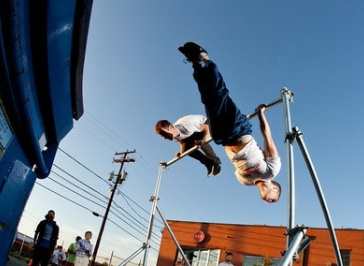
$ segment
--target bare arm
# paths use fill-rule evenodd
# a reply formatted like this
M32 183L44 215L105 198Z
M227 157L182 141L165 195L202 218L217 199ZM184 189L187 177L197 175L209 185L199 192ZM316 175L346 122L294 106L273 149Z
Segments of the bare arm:
M185 143L181 141L179 141L180 148L180 152L177 152L175 155L175 157L180 158L180 155L186 151L186 143Z
M264 152L266 157L271 157L275 158L279 157L279 155L273 139L272 136L271 132L270 127L264 113L265 109L265 105L261 103L256 109L256 113L258 114L258 118L259 118L261 132L264 139Z
M211 138L209 127L209 125L207 124L201 124L200 127L202 134L203 132L203 136L202 140L205 142Z

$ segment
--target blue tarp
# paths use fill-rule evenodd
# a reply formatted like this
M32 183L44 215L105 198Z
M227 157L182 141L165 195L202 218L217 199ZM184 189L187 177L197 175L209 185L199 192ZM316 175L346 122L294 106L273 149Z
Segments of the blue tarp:
M93 0L20 0L0 0L0 7L0 238L1 242L0 257L0 265L4 265L11 247L21 215L35 182L36 178L46 178L50 172L59 143L73 127L73 121L79 119L83 113L82 87L83 69L87 37Z

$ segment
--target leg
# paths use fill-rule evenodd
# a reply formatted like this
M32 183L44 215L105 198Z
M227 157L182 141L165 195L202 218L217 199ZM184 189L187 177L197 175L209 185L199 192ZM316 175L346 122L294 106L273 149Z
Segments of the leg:
M194 71L193 76L198 86L199 91L201 95L201 100L205 107L206 114L210 122L210 131L215 143L225 145L235 140L244 135L251 135L251 125L245 114L242 114L230 97L229 93L222 76L217 67L212 61L207 61L203 67L199 64L194 64Z
M201 150L205 153L206 157L213 161L215 165L216 164L221 164L221 162L219 158L218 156L217 158L217 156L209 143L207 143L201 146Z
M221 160L216 155L209 143L207 143L201 146L201 150L205 153L206 157L213 161L214 165L214 166L213 170L212 175L216 176L217 175L221 172Z
M32 265L34 266L38 266L38 265L40 262L41 258L41 254L39 249L40 249L39 247L35 247L32 260Z
M43 248L41 260L41 266L47 266L49 263L52 253L53 252L49 249L45 248Z
M202 164L206 166L207 170L207 175L210 176L213 172L214 161L209 158L202 153L201 151L197 150L189 154L189 156L197 160ZM202 138L200 136L199 138L199 133L194 133L194 134L187 138L183 140L183 143L180 143L183 151L186 151L190 149L195 146L195 140L200 139Z
M212 160L213 164L220 164L221 162L219 158L216 155L211 146L207 143L200 147L204 154L203 154L197 150L196 152L198 152L202 155L194 155L195 152L191 153L191 157L192 157L198 160L203 164L205 164L206 160L206 158L210 161L206 162L210 164ZM196 140L200 140L204 137L203 136L202 132L196 132L189 137L183 140L184 149L185 151L195 146L195 142Z
M200 163L205 165L206 167L210 165L213 165L214 164L212 160L206 157L203 153L198 150L195 151L189 154L189 156L199 161L200 161Z
M190 149L195 146L195 139L196 139L195 135L196 133L191 136L185 139L184 139L182 143L180 143L181 148L181 152L184 152ZM209 163L205 160L208 159L198 150L195 151L189 154L189 156L199 161L203 164L206 165L206 163Z

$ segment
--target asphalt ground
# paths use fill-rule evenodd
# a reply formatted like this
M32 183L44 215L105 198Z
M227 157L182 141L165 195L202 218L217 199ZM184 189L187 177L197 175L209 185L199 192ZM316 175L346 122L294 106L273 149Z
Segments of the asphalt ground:
M23 261L10 256L9 259L5 265L6 266L27 266L27 263Z

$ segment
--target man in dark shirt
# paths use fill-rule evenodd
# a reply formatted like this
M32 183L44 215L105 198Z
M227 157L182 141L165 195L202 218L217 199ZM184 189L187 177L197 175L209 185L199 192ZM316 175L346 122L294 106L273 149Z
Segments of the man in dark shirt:
M57 243L59 232L59 228L54 220L55 216L55 212L51 209L46 216L45 214L45 220L42 220L38 225L35 231L34 240L34 251L32 265L37 266L40 262L42 266L47 266Z

